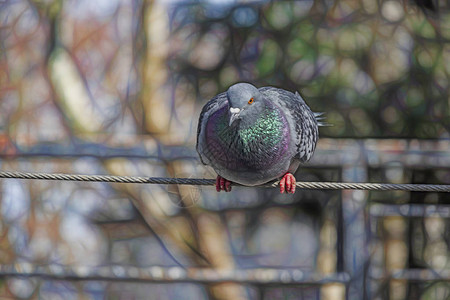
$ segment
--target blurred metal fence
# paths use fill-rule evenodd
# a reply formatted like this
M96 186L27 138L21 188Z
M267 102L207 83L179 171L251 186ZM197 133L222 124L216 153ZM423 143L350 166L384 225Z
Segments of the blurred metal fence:
M205 284L213 284L231 282L246 286L273 287L291 286L296 287L302 286L309 287L305 297L330 295L333 299L376 299L417 298L430 294L433 299L444 299L448 296L449 270L445 263L448 259L450 203L448 193L387 191L377 192L342 190L336 203L323 204L318 218L323 220L319 233L331 225L337 237L323 241L318 249L315 269L289 267L283 268L270 267L223 269L196 268L181 266L166 267L157 265L145 267L110 264L106 266L88 267L84 266L74 267L53 264L40 266L32 263L20 263L0 266L0 275L6 278L20 278L35 277L43 280L137 282L171 283L182 282ZM339 177L344 181L367 181L414 182L417 177L421 183L446 183L450 172L450 157L448 141L388 140L342 140L322 139L315 156L305 169L326 172L332 167L340 171ZM307 200L306 191L298 191L300 202L283 205L292 208ZM327 201L330 192L322 192L325 200L313 193L314 201ZM145 157L153 155L136 144L133 149L142 148L138 152ZM77 157L80 153L66 153L64 158ZM194 154L187 148L183 160ZM264 287L260 292L260 298L268 294ZM39 159L39 154L35 154L31 159ZM303 169L296 176L302 178ZM178 159L165 156L164 160ZM418 232L423 236L421 240L417 238ZM299 290L291 295L301 295ZM110 219L108 223L117 221ZM134 217L125 222L131 222Z

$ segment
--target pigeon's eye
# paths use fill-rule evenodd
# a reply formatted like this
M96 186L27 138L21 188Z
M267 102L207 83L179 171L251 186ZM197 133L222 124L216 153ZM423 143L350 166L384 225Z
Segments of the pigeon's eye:
M254 98L253 97L249 99L248 104L252 104L254 102Z

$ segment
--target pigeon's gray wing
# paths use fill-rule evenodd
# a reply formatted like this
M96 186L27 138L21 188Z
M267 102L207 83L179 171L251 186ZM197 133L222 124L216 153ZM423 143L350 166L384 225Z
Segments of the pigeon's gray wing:
M205 128L209 118L213 113L220 109L224 106L228 104L227 92L224 92L217 95L207 102L204 106L201 112L198 123L197 132L197 138L196 149L199 154L201 160L203 164L209 164L209 160L205 157L204 153L205 149Z
M319 135L318 130L318 124L315 116L298 92L294 94L288 91L272 87L263 87L258 90L264 94L271 100L280 107L283 112L291 121L292 126L295 130L294 140L297 153L296 157L302 162L308 161L313 155Z

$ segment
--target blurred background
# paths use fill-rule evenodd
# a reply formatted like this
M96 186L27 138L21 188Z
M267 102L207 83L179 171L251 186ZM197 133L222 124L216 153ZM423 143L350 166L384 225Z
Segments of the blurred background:
M197 120L202 107L210 98L241 80L260 86L271 85L300 92L313 111L323 111L332 127L320 128L320 141L313 159L296 173L297 180L450 184L450 14L448 1L382 1L360 0L336 1L124 1L114 0L44 1L0 0L0 169L4 171L126 175L157 177L215 178L215 173L201 164L195 151ZM450 299L450 194L444 193L297 190L296 195L280 195L276 189L234 187L233 193L216 193L213 187L91 183L2 179L0 183L0 299L418 299ZM190 276L200 269L234 269L254 270L254 280L199 282ZM295 283L282 275L291 274Z

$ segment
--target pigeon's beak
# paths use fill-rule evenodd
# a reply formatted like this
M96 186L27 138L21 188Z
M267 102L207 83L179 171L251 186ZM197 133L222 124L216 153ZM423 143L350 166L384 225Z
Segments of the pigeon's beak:
M231 106L230 111L229 126L231 126L234 121L238 119L239 119L240 111L242 111L238 108L234 108L232 107Z

